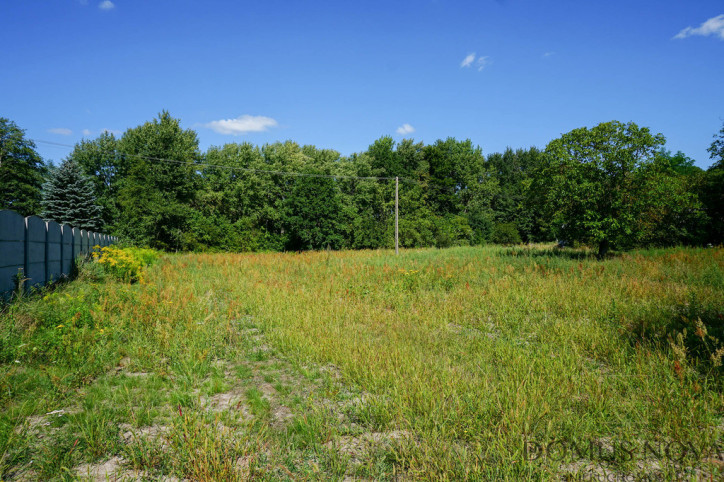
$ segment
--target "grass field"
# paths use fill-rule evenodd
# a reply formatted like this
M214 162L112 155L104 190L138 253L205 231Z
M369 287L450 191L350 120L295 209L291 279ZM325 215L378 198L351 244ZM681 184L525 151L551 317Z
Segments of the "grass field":
M109 278L92 262L82 267L79 278L50 292L24 298L5 308L0 329L0 476L1 480L139 478L177 480L302 480L381 479L634 480L647 474L649 480L718 479L724 464L724 404L721 361L724 306L724 249L641 250L597 261L589 252L537 246L520 248L485 247L433 250L336 252L289 254L184 254L163 256L134 285Z

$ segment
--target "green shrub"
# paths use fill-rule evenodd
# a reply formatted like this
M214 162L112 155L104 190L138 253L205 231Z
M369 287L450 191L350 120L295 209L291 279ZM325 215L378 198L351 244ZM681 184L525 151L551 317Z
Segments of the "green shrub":
M491 237L491 241L496 244L508 245L521 244L522 240L518 231L514 223L501 223L494 226Z

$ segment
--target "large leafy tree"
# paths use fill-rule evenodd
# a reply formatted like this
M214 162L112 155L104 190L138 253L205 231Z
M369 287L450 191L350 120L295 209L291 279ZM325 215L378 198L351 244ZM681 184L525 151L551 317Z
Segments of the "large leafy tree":
M597 244L599 256L604 257L611 246L630 244L631 240L636 238L637 216L643 209L635 188L641 181L640 175L643 167L653 162L655 153L665 142L662 134L652 134L648 128L637 126L634 122L625 123L613 121L600 124L590 129L584 127L572 131L550 142L546 148L547 159L538 170L534 187L539 193L551 222L559 237L569 240Z
M714 136L714 140L708 149L710 156L714 163L704 174L702 181L700 195L702 201L709 219L707 239L708 243L719 244L724 243L724 125L719 133Z
M662 148L656 155L657 164L661 164L661 167L681 175L690 176L694 176L701 173L702 169L694 165L695 160L687 156L681 151L677 151L674 155L670 151Z
M161 249L185 249L184 240L190 221L195 215L192 205L198 183L197 164L200 158L197 135L192 129L181 129L179 120L173 118L168 112L164 111L154 120L126 131L118 143L119 150L124 159L127 171L118 188L118 202L121 212L117 232L137 242Z
M96 231L102 229L101 208L97 203L92 179L86 176L77 162L66 158L58 168L52 170L48 180L43 186L42 215L44 219L56 221L61 224L67 224L77 228Z
M423 173L423 184L429 192L428 197L431 209L438 215L445 219L445 224L453 224L459 227L456 231L466 238L468 242L480 242L486 239L492 227L493 214L491 203L498 188L497 180L491 171L485 166L485 159L480 148L472 145L471 140L459 141L453 138L449 138L444 141L440 140L433 144L426 146L423 150L427 173ZM462 220L454 219L458 215L463 217L471 229L466 228L460 224Z
M289 239L287 248L293 250L304 250L329 248L338 249L344 247L346 236L346 223L338 187L333 179L324 177L298 177L294 179L294 186L289 196L285 201L286 225L289 230Z
M25 133L13 122L5 118L0 118L0 187L0 209L12 209L26 216L40 213L41 189L44 180L44 176L47 171L43 161L36 151L34 143L25 137Z
M683 244L699 244L702 240L707 218L697 192L697 187L700 177L700 169L694 166L692 161L680 152L674 156L658 155L652 163L647 164L640 169L637 176L638 181L634 186L633 198L636 202L637 224L635 231L636 237L629 240L629 244L664 246Z
M708 149L707 149L710 154L710 158L714 161L714 165L711 167L718 168L724 168L724 123L718 134L714 134L714 140Z
M492 206L496 223L507 226L505 229L515 228L525 240L540 240L544 237L540 223L540 208L534 203L526 204L527 190L532 174L544 156L539 149L532 147L528 149L519 149L515 150L508 148L502 153L494 153L487 156L486 163L497 179L500 187L492 201Z

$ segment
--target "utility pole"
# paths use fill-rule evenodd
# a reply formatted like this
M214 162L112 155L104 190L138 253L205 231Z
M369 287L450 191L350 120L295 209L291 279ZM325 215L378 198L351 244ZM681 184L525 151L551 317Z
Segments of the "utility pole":
M395 252L397 256L399 253L399 232L398 221L399 217L398 210L398 193L399 179L397 176L395 179Z

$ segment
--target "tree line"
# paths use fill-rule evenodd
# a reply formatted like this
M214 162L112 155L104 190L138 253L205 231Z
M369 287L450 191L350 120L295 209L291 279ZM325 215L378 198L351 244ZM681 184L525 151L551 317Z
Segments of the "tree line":
M166 250L223 250L234 251L390 248L394 242L394 178L399 176L400 246L411 247L552 241L596 245L603 256L608 250L647 246L722 244L724 234L724 127L716 134L708 152L715 163L704 172L686 155L665 150L665 138L633 123L610 122L571 131L550 142L543 151L534 147L487 154L468 140L445 139L426 145L408 138L397 143L390 136L377 139L363 152L342 157L337 151L287 141L259 146L244 142L214 146L201 153L196 132L182 127L166 110L151 121L130 129L118 138L110 132L79 142L57 168L45 163L36 152L36 146L13 121L0 117L0 207L118 236L133 243Z

